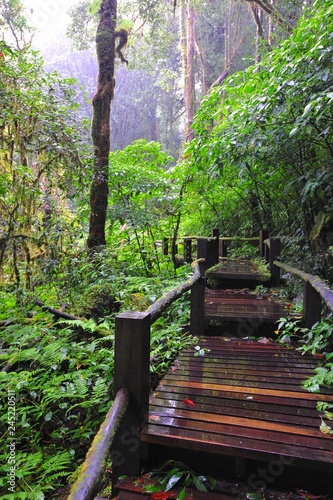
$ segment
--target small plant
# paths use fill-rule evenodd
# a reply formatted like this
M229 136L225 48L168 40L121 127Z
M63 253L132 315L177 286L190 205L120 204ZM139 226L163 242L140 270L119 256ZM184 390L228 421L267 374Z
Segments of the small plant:
M163 491L167 492L176 486L181 487L181 489L177 496L177 500L184 500L186 493L186 488L191 487L203 492L214 489L217 481L208 476L200 475L195 472L183 462L171 460L167 460L157 469L151 473L151 478L156 478L161 485L146 486L145 492L150 493Z
M322 365L314 369L315 374L304 381L303 386L308 390L312 392L318 392L321 386L330 387L333 383L333 354L332 350L333 344L333 325L329 317L327 320L315 323L311 329L300 327L299 323L285 318L281 318L276 332L279 336L278 341L282 343L289 343L295 340L302 344L296 349L303 354L310 353L313 355L317 353L322 354L323 358Z
M325 418L331 421L333 420L333 412L329 410L333 410L333 404L330 404L326 402L317 402L317 410L321 412L323 412L323 416L321 418L321 422L320 429L322 433L327 434L333 436L333 428L324 421L323 418Z

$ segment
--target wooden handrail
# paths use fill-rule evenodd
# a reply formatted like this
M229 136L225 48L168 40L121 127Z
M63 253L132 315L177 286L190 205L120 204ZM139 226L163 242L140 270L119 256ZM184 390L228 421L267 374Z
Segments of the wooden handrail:
M68 500L93 500L99 488L106 466L106 462L109 455L112 443L128 405L129 401L128 389L123 388L118 391L111 407L107 414L105 419L96 435L88 452L77 480L72 487Z
M187 281L182 283L153 303L145 312L151 315L151 323L154 323L161 315L173 302L179 298L185 293L191 289L200 278L201 276L200 264L204 262L204 259L198 259L192 263L191 266L193 270L193 274Z
M303 281L310 283L313 288L317 291L324 302L328 305L329 309L333 312L333 291L317 276L306 273L302 271L287 264L283 263L279 261L273 261L274 265L285 270L286 271L296 275L303 279Z
M233 236L229 237L225 236L219 236L219 239L230 241L258 241L259 237L258 236L252 237L243 237ZM195 240L202 239L214 240L218 238L214 236L212 236L204 237L192 235L188 235L190 236L186 236L177 238L177 244L182 244L184 240L189 239ZM157 243L161 244L163 240L156 240L156 244Z

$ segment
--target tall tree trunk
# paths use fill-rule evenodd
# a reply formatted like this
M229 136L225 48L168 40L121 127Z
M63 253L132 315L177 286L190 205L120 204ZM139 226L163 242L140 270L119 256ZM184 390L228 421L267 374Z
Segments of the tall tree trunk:
M194 28L194 10L193 6L186 7L185 0L182 0L180 7L180 43L182 58L184 78L184 91L185 113L185 133L186 141L191 141L193 137L193 132L192 127L195 110L195 90L194 67L194 53L195 49Z
M264 41L263 19L263 10L262 10L253 2L252 1L249 5L256 25L256 36L255 63L259 63L261 59L260 52L260 45L262 41L263 39Z
M233 62L238 52L242 45L244 34L246 30L246 26L244 25L244 21L241 15L240 7L241 7L239 3L233 0L229 0L228 11L225 25L223 33L224 39L224 67L222 72L210 87L209 91L213 89L214 87L222 84L232 71Z
M94 164L93 175L90 194L90 218L89 233L87 243L88 249L92 249L99 246L106 244L105 233L105 229L108 198L108 160L110 149L110 109L114 88L114 75L115 41L114 37L117 8L117 0L102 0L99 15L99 21L96 34L96 47L99 71L97 85L97 90L93 100L92 138L94 147Z

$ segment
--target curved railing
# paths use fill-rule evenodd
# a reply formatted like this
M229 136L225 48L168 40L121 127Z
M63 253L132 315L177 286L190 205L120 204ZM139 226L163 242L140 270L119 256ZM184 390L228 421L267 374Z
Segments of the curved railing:
M144 312L127 311L116 316L114 375L114 387L115 399L106 417L94 439L75 483L71 488L71 492L68 500L93 500L99 489L102 478L105 471L107 458L111 456L113 468L113 484L121 474L132 475L138 475L140 462L144 452L140 440L140 432L148 412L149 387L150 345L150 327L170 305L188 291L192 289L193 317L197 328L204 319L198 317L198 311L195 305L204 290L204 259L198 259L192 263L193 275L188 279L160 298Z
M316 322L320 321L322 312L322 301L326 304L331 312L333 312L333 292L327 284L319 277L305 272L288 264L284 263L277 259L280 253L280 238L269 238L264 241L265 249L265 257L269 265L270 270L274 283L279 284L280 282L280 270L283 269L283 270L301 278L304 282L303 301L303 326L310 329Z
M106 417L94 439L84 462L82 466L76 482L72 487L68 500L90 500L94 498L99 489L101 481L105 471L107 461L113 441L122 419L127 409L129 400L128 390L124 388L118 391L111 407Z

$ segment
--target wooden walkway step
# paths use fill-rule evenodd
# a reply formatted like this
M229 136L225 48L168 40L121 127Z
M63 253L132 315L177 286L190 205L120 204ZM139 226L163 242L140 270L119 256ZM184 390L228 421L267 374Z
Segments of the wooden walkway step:
M302 381L312 375L318 361L313 356L303 356L293 349L282 347L272 342L264 344L257 341L244 340L221 337L202 337L198 343L205 352L203 356L195 356L199 352L194 348L184 351L150 397L149 421L142 431L143 441L164 446L202 451L206 453L268 461L278 459L287 464L320 469L327 466L333 471L333 438L320 431L321 415L316 409L317 400L333 403L333 390L323 390L316 395L302 388Z
M244 289L234 290L214 289L206 289L205 296L205 316L206 320L219 322L234 321L238 322L242 321L253 322L260 324L269 323L274 323L287 315L291 318L296 319L302 319L302 314L294 312L290 310L290 304L273 298L268 295L259 296Z
M258 284L267 283L270 279L270 273L258 264L251 260L238 259L220 258L220 262L216 265L208 270L206 274L207 278L211 280L216 280L228 282L236 282L238 288L239 282L243 282L240 287L246 286L247 282L253 282L254 287Z

